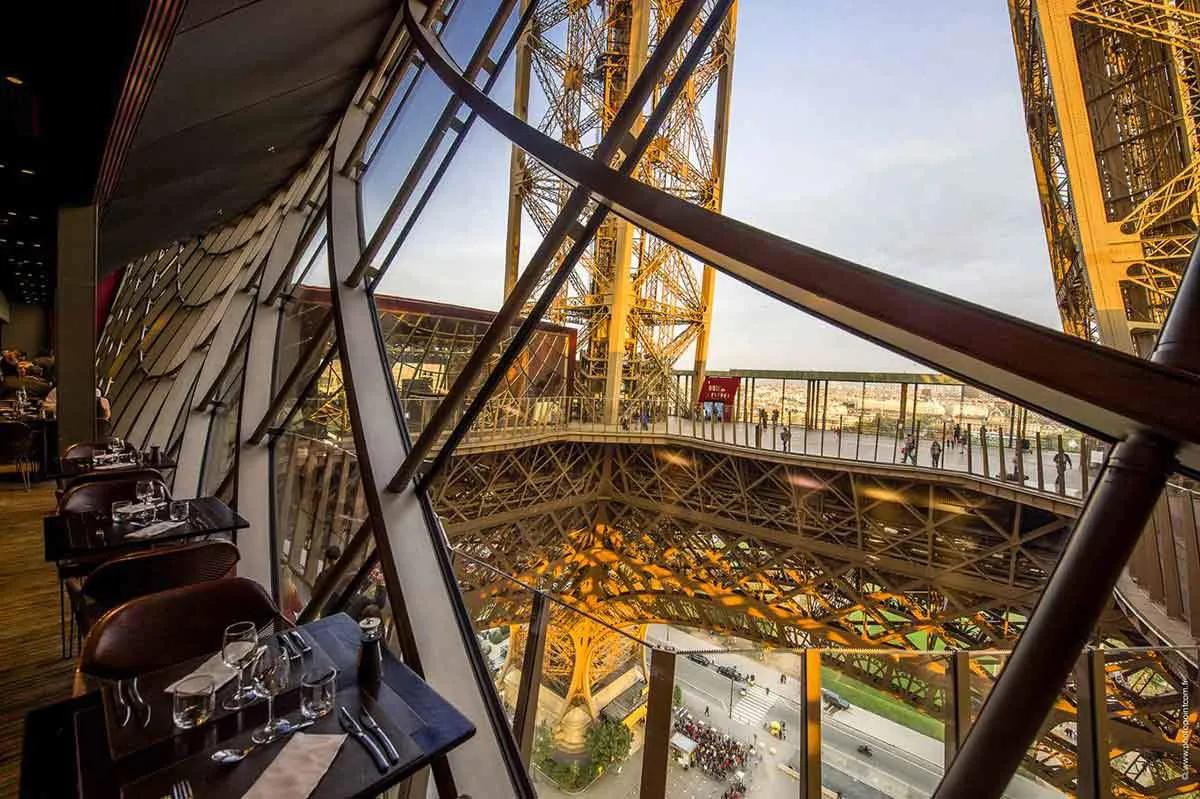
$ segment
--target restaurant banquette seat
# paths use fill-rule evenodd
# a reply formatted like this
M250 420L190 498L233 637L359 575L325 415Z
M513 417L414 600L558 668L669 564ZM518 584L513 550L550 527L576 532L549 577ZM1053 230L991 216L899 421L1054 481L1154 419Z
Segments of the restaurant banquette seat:
M228 541L201 541L139 551L103 562L87 575L67 578L66 586L79 632L84 636L105 613L137 597L184 586L232 576L240 557L237 547Z
M96 622L84 642L75 685L77 695L86 690L85 681L89 678L112 681L128 679L221 650L225 628L239 621L251 621L265 634L271 634L293 626L283 618L271 598L259 584L247 578L232 577L198 583L135 598L108 612Z

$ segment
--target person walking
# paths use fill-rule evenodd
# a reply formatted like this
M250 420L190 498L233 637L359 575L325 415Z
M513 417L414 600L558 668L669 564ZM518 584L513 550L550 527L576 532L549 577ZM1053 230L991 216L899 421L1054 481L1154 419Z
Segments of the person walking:
M1056 469L1056 477L1055 481L1056 491L1060 494L1065 494L1065 472L1067 468L1072 468L1073 466L1070 456L1060 449L1055 455L1053 459Z
M939 465L943 450L943 448L940 442L935 440L931 443L930 450L930 454L932 467L935 469L939 468Z

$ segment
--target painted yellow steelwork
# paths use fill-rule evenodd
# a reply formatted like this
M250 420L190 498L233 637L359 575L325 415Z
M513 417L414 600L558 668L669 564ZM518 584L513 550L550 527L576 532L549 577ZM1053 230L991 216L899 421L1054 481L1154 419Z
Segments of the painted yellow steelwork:
M678 359L695 346L698 370L703 370L711 317L713 277L710 269L701 278L697 261L623 221L610 216L550 310L551 319L580 329L578 354L582 392L604 401L608 421L615 422L625 402L662 403L679 391L671 371ZM611 122L646 59L679 7L679 0L611 0L607 3L564 0L542 3L518 53L514 112L519 116L533 115L539 128L572 147L590 153ZM641 181L719 211L727 140L736 4L712 47L700 63L634 175ZM544 235L569 192L564 183L541 165L514 152L512 163L506 268L506 292L515 281L519 265L522 228L521 209L539 232ZM674 61L676 68L705 18L703 12ZM705 110L705 97L717 87L715 111ZM661 88L674 77L673 67L662 77ZM533 75L538 90L530 96Z
M1010 0L1010 11L1026 117L1063 330L1134 354L1149 354L1186 266L1200 220L1197 112L1200 107L1200 2L1196 0Z

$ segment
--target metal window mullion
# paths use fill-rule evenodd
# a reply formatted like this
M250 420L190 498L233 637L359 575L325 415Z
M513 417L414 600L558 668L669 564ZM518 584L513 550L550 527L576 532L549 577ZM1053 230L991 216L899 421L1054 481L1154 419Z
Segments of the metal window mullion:
M346 278L347 284L351 286L357 285L372 264L437 152L462 102L452 95L445 105L441 114L410 168L357 262ZM516 5L518 0L501 0L464 73L469 80L474 80L475 75L482 69L493 46Z
M248 439L248 443L258 444L273 425L273 420L288 400L288 396L322 347L329 347L321 363L310 378L304 391L296 395L292 411L312 389L313 383L332 359L336 342L326 343L333 324L333 314L331 308L307 343L303 352L290 372L276 391L271 401Z
M266 286L272 286L285 271L300 243L306 222L306 213L292 210L283 217L262 268L262 279L251 301L255 310L247 333L246 356L235 446L237 451L238 511L250 524L249 534L241 539L242 560L238 571L256 580L278 598L279 586L275 557L277 533L271 526L271 487L270 448L248 440L245 434L249 421L260 419L271 402L272 381L266 378L272 371L279 329L277 312L274 307L261 301Z
M460 792L481 796L495 795L500 785L511 784L516 796L532 796L532 790L477 645L453 574L447 574L444 534L434 518L427 518L421 499L412 491L400 495L385 491L387 477L402 462L408 447L377 333L377 320L370 295L362 284L351 288L344 283L360 255L357 185L338 169L366 119L361 109L351 108L342 120L329 175L330 283L346 398L368 512L402 646L411 666L420 673L422 662L438 663L438 669L423 673L430 685L475 723L482 732L446 756ZM421 597L421 614L408 614L405 596ZM445 766L434 763L440 785L448 776ZM405 553L399 561L392 555L394 549Z
M650 660L649 691L648 695L639 796L643 799L663 799L666 795L666 781L673 721L672 709L675 678L676 654L672 651L652 649Z
M523 764L529 768L535 738L538 703L540 692L550 616L550 604L543 593L537 592L533 596L522 661L521 671L513 721L513 731L517 740Z
M216 390L216 383L225 370L252 299L248 293L240 292L234 296L207 349L192 396L192 400L198 395L206 399ZM181 498L195 496L199 490L208 431L209 414L196 408L203 403L192 402L186 413L175 478L175 492Z

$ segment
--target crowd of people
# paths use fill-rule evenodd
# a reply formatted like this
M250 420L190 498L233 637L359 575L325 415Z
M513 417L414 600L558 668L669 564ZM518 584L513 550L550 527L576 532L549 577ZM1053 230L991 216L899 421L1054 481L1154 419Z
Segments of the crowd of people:
M677 715L673 730L696 742L697 746L693 754L693 764L713 778L724 780L733 772L744 768L750 753L750 747L731 736L719 731L702 721L695 719L685 712Z

